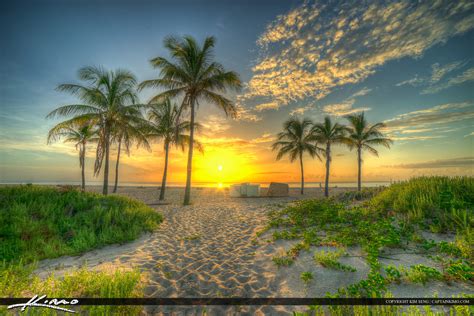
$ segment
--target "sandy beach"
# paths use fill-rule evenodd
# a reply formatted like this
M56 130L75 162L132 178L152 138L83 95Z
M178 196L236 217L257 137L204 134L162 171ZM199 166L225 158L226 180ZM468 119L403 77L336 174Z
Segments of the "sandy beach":
M214 188L193 188L193 205L185 207L181 205L183 188L168 188L166 205L158 205L158 189L151 187L120 187L118 193L141 200L163 214L165 219L157 231L143 236L137 240L123 245L114 245L88 252L80 256L45 260L40 262L36 273L44 278L51 272L58 275L84 265L91 269L110 270L139 268L144 274L145 295L151 297L322 297L328 292L334 292L339 287L354 283L366 277L369 267L361 257L361 249L348 249L349 257L341 259L343 263L347 263L357 268L355 273L327 269L315 264L312 255L318 247L302 253L292 266L278 268L272 261L272 257L292 246L292 241L271 241L271 231L257 238L255 234L267 224L267 212L276 208L281 208L297 199L323 197L320 189L308 189L302 198L297 189L292 189L288 198L230 198L227 190ZM143 315L200 315L205 310L209 315L260 314L285 315L294 310L304 310L303 307L264 306L260 307L223 307L218 306L200 307L169 307L148 306L143 309ZM406 285L401 288L393 287L392 292L398 296L426 296L438 292L441 297L473 292L472 286L454 283L450 285L433 282L430 286ZM426 258L418 258L408 255L397 255L393 260L400 262L421 261L426 264L437 265ZM316 279L309 285L305 285L299 277L303 271L312 271ZM90 187L90 191L100 191L101 187ZM337 188L332 193L341 192L349 189Z

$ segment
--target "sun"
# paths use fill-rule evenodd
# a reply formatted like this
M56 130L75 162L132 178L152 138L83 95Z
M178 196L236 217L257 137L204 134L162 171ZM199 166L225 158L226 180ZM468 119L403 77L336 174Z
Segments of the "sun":
M217 171L222 171L223 169L222 165L218 165L217 169L219 170Z

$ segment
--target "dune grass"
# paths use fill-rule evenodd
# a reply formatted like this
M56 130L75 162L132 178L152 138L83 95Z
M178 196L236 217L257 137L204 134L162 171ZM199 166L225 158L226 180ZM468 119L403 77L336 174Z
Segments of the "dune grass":
M52 275L43 280L31 273L35 265L23 265L22 263L8 264L4 263L0 265L0 297L31 297L35 295L46 295L50 298L78 298L85 297L92 298L96 297L103 298L120 298L124 297L131 298L143 296L141 278L138 270L130 271L119 271L107 272L89 271L83 268L65 275L63 278L57 278ZM141 310L141 306L76 306L71 309L86 315L138 315ZM28 315L62 315L64 313L42 308L28 308ZM7 314L6 306L0 307L0 314Z
M466 177L458 178L432 177L422 177L394 185L380 192L365 202L354 205L347 202L346 196L342 199L306 200L297 202L284 209L272 212L266 229L273 229L273 238L300 240L296 245L297 250L308 250L310 246L329 246L341 248L358 245L364 250L366 260L370 267L370 271L366 279L345 288L338 289L333 295L344 297L382 297L386 292L388 283L404 281L425 283L431 280L460 281L474 281L473 253L474 245L473 225L474 197L474 179ZM424 253L440 263L442 271L419 265L397 270L391 267L383 271L379 259L385 248L406 248L408 243L417 252ZM456 242L451 242L427 240L421 237L420 230L428 229L435 232L456 232ZM326 253L315 253L316 262L332 267L338 262ZM291 258L290 265L299 254L292 248L286 253L286 257Z
M81 192L71 188L59 188L27 185L27 186L0 187L0 265L0 297L30 297L36 294L51 297L69 297L73 298L88 297L143 297L140 271L89 271L83 268L57 279L53 274L44 281L32 274L37 260L58 257L64 255L74 255L109 244L126 242L138 238L142 232L151 231L162 221L162 216L141 202L118 196L106 196ZM88 315L139 315L141 306L84 306L74 308ZM55 311L44 309L29 309L29 315L56 315ZM0 313L6 312L5 308L0 308Z
M26 263L47 258L52 258L64 255L74 255L109 244L126 242L137 238L143 232L153 230L162 220L162 216L141 202L124 197L116 196L104 196L96 194L82 192L72 189L60 189L52 187L34 186L14 186L0 188L0 257L7 262L21 260Z

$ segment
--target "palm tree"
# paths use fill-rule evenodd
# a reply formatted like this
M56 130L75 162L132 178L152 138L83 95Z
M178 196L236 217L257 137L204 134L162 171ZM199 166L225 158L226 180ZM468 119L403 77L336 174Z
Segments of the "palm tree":
M87 143L93 141L97 140L97 134L92 123L87 121L81 122L69 120L60 123L55 126L49 131L47 139L47 143L50 144L62 138L66 142L71 142L75 144L76 150L79 150L79 160L81 171L81 188L84 192L85 188L85 163L86 147Z
M313 134L311 132L311 128L313 124L311 120L306 119L291 118L285 122L283 126L283 132L280 132L277 136L277 141L272 146L272 150L279 150L276 159L280 160L283 156L288 154L291 162L298 158L300 162L301 178L301 194L304 194L304 176L303 155L306 151L311 157L316 157L321 160L319 153L324 151L314 143L315 139Z
M326 159L326 166L325 189L325 196L328 197L329 195L329 186L330 164L332 159L331 152L331 145L336 144L347 143L345 135L348 130L347 127L337 123L333 123L330 117L326 116L323 123L316 123L312 128L311 132L314 136L317 141L318 142L326 145L325 152L324 152Z
M170 53L172 59L171 61L163 57L157 57L151 60L152 67L160 69L161 78L142 82L138 88L142 89L146 87L161 88L166 90L153 97L149 103L157 103L167 98L183 96L182 103L179 109L178 120L183 110L190 109L190 133L188 154L186 186L184 198L184 205L190 204L192 164L194 142L195 110L201 100L221 108L227 115L236 116L236 108L232 101L222 95L230 89L239 90L242 84L237 73L230 71L226 71L222 65L213 61L213 50L215 43L215 37L207 37L202 46L198 45L195 39L189 36L181 38L169 37L164 40L164 45Z
M147 114L149 122L149 129L148 136L151 137L163 140L165 155L165 162L160 193L159 200L164 200L165 194L168 165L168 160L170 145L174 145L184 151L186 146L190 140L189 135L183 134L190 131L190 121L184 121L180 122L178 119L179 113L179 108L175 103L173 106L168 98L162 103L148 105L149 110ZM195 140L194 145L199 151L203 151L201 144Z
M107 71L100 67L84 67L79 70L78 75L79 79L86 82L88 85L72 84L62 84L57 87L58 91L68 92L76 96L81 100L81 104L74 104L62 106L49 113L47 117L52 118L59 116L75 116L72 120L93 120L97 123L99 136L96 153L96 158L94 168L94 174L98 175L101 169L103 160L105 159L103 189L103 194L107 196L108 190L109 164L109 156L114 126L125 116L132 116L140 111L140 106L135 104L137 100L137 96L134 87L136 84L136 80L133 74L125 70Z
M148 130L147 126L148 122L143 119L141 112L137 111L131 115L123 115L118 123L116 123L115 130L113 133L113 139L117 144L117 156L115 170L115 177L113 193L117 192L119 172L119 163L123 145L127 155L130 155L130 148L133 142L137 142L137 147L142 146L150 151L150 147L146 137L147 130Z
M372 147L375 145L382 145L389 148L393 141L389 138L385 137L383 133L379 130L386 125L383 123L377 123L370 126L366 120L363 112L363 113L346 116L350 124L349 129L348 142L349 148L351 149L357 148L358 170L358 191L361 191L361 176L362 154L362 150L366 150L378 157L378 152Z

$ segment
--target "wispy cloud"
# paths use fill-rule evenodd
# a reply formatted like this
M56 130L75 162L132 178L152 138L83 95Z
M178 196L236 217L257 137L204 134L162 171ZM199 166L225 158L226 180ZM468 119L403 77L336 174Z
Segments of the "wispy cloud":
M474 80L474 68L469 68L462 73L456 76L444 79L448 74L461 69L466 66L467 62L463 61L456 61L443 65L436 63L431 66L431 73L429 76L421 77L417 75L413 78L397 83L396 86L410 85L414 87L426 87L421 92L421 94L432 94L448 88L455 85L461 84L465 82Z
M253 68L253 75L248 84L248 88L239 101L259 105L259 110L276 108L307 98L320 99L332 92L335 87L363 81L380 66L391 60L407 57L418 57L427 49L473 27L472 2L465 0L455 4L447 0L442 1L418 2L409 1L373 3L369 5L351 5L342 1L334 3L313 3L307 2L287 13L280 16L268 26L257 42L261 50L260 58ZM442 77L450 69L438 68L434 78Z
M462 102L460 103L448 103L424 109L401 114L391 119L385 121L386 126L386 131L394 140L423 140L446 137L443 135L432 135L435 131L442 134L457 130L449 127L450 122L451 123L474 119L474 102ZM413 134L432 133L429 135L403 136L403 134Z
M327 113L328 114L335 116L343 116L359 112L371 110L370 109L369 107L364 107L354 108L352 107L355 101L354 99L348 99L341 103L327 105L323 107L323 111Z
M451 87L452 86L464 83L464 82L473 81L474 79L474 67L468 69L461 74L457 76L453 77L446 81L446 82L435 85L433 85L425 89L420 93L422 94L432 94Z
M386 166L391 168L414 169L421 169L442 168L465 167L472 167L474 164L474 157L462 157L458 158L446 159L427 161L414 163L402 164Z

